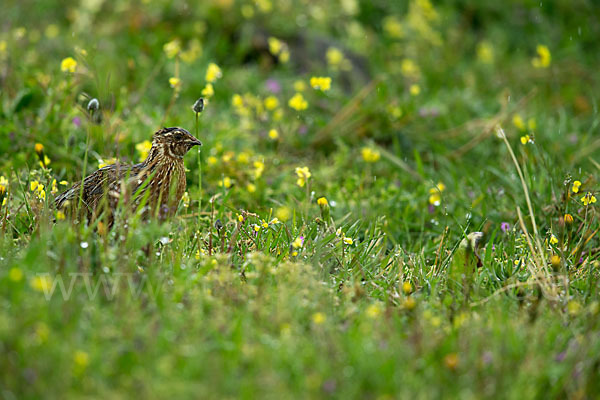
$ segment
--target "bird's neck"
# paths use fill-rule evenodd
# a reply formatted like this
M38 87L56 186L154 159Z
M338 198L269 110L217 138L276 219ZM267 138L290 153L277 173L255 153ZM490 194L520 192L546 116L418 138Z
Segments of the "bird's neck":
M147 166L151 167L155 165L160 162L166 161L177 162L183 162L183 157L173 154L167 146L163 145L159 145L153 144L144 163Z

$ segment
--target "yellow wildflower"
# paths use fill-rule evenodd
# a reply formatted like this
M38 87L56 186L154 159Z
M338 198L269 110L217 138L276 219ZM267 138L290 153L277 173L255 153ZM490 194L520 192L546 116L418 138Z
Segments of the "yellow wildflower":
M304 166L306 167L298 167L295 169L295 173L296 173L298 177L297 182L296 182L298 186L303 187L311 176L311 172L310 172L308 167Z
M271 129L268 133L269 138L273 140L277 140L279 138L279 134L277 130L275 129Z
M527 122L527 126L530 131L534 131L535 130L537 126L536 122L534 118L529 118Z
M405 281L402 286L402 288L403 292L407 295L411 293L413 289L412 285L409 281Z
M18 267L14 267L9 270L9 279L14 282L19 282L22 280L23 276L23 272Z
M404 302L403 305L404 308L409 311L414 309L416 305L416 302L412 296L408 297L407 297Z
M513 125L518 129L521 131L524 131L525 129L525 124L523 119L520 114L515 114L512 119Z
M532 142L531 137L528 135L524 135L520 137L520 140L523 145L525 145L530 142Z
M144 161L148 156L150 150L152 146L152 143L148 140L143 141L143 142L136 144L135 148L140 154L139 161Z
M77 65L77 62L71 57L67 57L62 60L61 65L61 71L64 72L74 73L76 69Z
M305 90L306 90L306 84L305 82L301 80L298 80L294 82L294 90L297 92L301 92Z
M232 182L231 178L227 177L224 177L223 179L218 182L218 186L221 187L229 188L232 186Z
M394 39L400 39L404 37L404 30L402 25L399 19L395 16L389 16L383 19L383 29L387 35Z
M254 178L257 179L261 177L264 170L265 166L263 161L257 160L258 161L254 161L253 165L255 169L254 172Z
M167 56L167 58L173 58L179 54L181 50L181 44L178 38L173 40L163 45L163 49Z
M270 224L279 224L280 222L278 218L276 217L272 219L269 223Z
M237 217L237 218L239 222L243 222L244 220L244 218L242 214L238 214Z
M344 237L343 240L344 244L348 245L352 245L354 241L353 240L353 239L348 237Z
M304 110L308 107L308 103L304 98L301 93L297 93L289 100L288 105L292 108L298 111Z
M319 325L323 324L326 320L326 315L321 312L317 312L312 315L312 320L315 325Z
M493 48L489 42L485 41L481 41L477 46L476 52L478 60L483 63L488 64L493 63L494 59L494 55Z
M43 144L39 143L36 143L34 147L35 152L38 154L42 154L44 150L44 148Z
M279 220L286 222L291 216L291 211L289 207L283 206L277 209L275 213L276 217Z
M175 77L171 77L170 79L169 77L169 83L171 87L177 89L179 88L181 84L181 80L179 78Z
M283 45L283 42L278 39L274 37L269 37L268 40L269 52L273 55L278 55L282 49Z
M184 207L187 208L189 207L190 203L191 200L188 192L187 191L183 194L182 198L182 202Z
M459 362L459 358L457 353L450 353L444 357L444 363L447 368L451 370L456 370L458 366Z
M553 234L551 234L550 240L550 244L553 244L554 245L558 243L558 241L557 237Z
M595 196L590 192L586 193L581 199L581 200L585 207L586 206L596 203L597 200Z
M73 356L73 360L76 367L80 369L84 369L88 366L89 362L89 354L81 350L76 350Z
M30 281L30 285L35 291L42 292L46 292L50 290L52 286L52 279L47 275L40 275L33 277Z
M440 193L436 191L437 192L432 193L431 192L428 200L430 205L439 206L441 203L441 197Z
M574 193L578 193L582 184L579 180L577 180L573 182L572 191Z
M420 76L420 72L419 68L415 62L411 59L406 58L408 59L403 59L401 63L401 71L404 76L408 78L415 79L416 79Z
M412 84L409 89L410 93L412 96L416 96L420 94L421 90L419 85L417 84Z
M567 224L572 224L574 221L574 219L572 215L568 213L566 214L565 214L563 218L564 218L564 222Z
M66 216L65 215L63 211L60 210L56 212L56 219L60 221L60 220L64 220Z
M247 152L243 151L238 154L237 159L238 162L244 164L248 164L250 156Z
M274 96L268 96L264 101L264 105L267 110L271 111L277 108L279 104L279 103L278 99Z
M311 87L314 89L320 90L322 91L326 91L330 90L331 86L331 78L329 77L311 77L310 82Z
M194 258L197 260L199 260L201 257L201 255L205 255L206 253L207 252L203 249L198 249L195 254Z
M324 206L322 207L328 206L328 199L327 201L326 197L321 197L317 199L317 204L320 206Z
M334 47L330 47L327 51L326 53L326 57L328 64L335 67L340 65L344 60L344 56L342 52L338 49Z
M292 243L292 247L295 249L301 248L303 246L304 242L304 238L302 236L298 236Z
M256 185L252 183L248 183L246 186L246 190L250 193L252 193L256 192Z
M209 63L206 73L205 78L206 81L211 83L216 81L217 80L222 77L222 72L220 68L217 64L213 63Z
M116 158L109 158L107 159L102 159L98 160L98 167L99 169L109 165L115 164L116 162ZM144 160L147 157L143 157Z
M380 158L380 152L376 149L368 147L363 147L361 150L361 154L364 161L369 163L373 163L377 162Z
M259 225L255 224L254 223L253 228L255 232L259 232L261 228Z
M536 68L548 68L551 63L551 54L547 46L543 45L537 45L536 50L537 56L532 59L532 65Z
M238 94L234 94L232 97L232 105L235 107L242 107L244 104L243 98L242 96Z
M372 304L368 306L366 310L366 314L369 318L374 319L381 315L382 311L382 307L378 304Z
M211 83L207 83L204 89L203 89L201 93L204 97L209 98L213 96L214 94L214 89L212 84Z
M555 254L551 256L550 261L552 267L556 269L560 267L561 263L561 257Z
M213 156L209 156L207 160L208 165L212 165L216 164L218 160L217 157Z

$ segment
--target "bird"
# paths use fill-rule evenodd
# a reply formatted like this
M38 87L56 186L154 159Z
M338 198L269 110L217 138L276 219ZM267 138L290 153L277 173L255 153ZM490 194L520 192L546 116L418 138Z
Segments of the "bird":
M115 211L121 203L129 206L133 212L141 207L145 216L157 216L162 220L172 216L175 212L186 188L186 179L183 159L186 153L195 146L202 146L201 142L186 130L179 127L166 127L154 132L151 148L146 159L142 162L134 165L117 163L100 168L56 197L54 203L56 209L70 212L87 214L88 222L106 213L110 226L113 222Z

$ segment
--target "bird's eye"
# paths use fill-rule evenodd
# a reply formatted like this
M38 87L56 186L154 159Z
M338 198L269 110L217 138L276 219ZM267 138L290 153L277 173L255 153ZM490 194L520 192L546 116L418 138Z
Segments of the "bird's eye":
M178 140L182 140L183 138L183 134L179 133L178 132L175 136L175 139Z

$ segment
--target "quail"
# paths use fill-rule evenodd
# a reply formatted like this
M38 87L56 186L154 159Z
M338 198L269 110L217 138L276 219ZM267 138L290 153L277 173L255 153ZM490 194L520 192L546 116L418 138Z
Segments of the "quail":
M112 224L114 212L120 203L136 211L143 205L142 209L145 215L154 216L164 219L174 214L186 188L186 181L183 157L192 147L203 145L200 141L183 128L172 127L158 130L153 136L152 145L147 157L143 162L133 165L117 163L103 167L88 176L82 181L76 184L55 198L55 208L62 210L87 214L89 220L99 217L102 213L106 213L110 224Z

